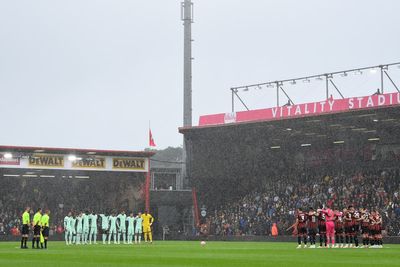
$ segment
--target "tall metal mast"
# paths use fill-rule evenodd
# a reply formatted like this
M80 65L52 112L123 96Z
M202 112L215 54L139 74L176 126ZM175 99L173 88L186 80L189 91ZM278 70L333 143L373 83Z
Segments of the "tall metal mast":
M191 0L185 0L181 4L181 20L183 21L184 29L184 94L183 117L183 127L192 127L192 58L192 34L193 12L194 14L193 4ZM187 157L190 153L190 149L184 137L183 144L183 160L184 164L182 164L182 178L187 178L187 174L188 164Z
M186 0L181 3L181 18L183 22L184 28L184 93L183 126L188 127L192 126L192 35L191 31L193 20L193 4L191 0Z

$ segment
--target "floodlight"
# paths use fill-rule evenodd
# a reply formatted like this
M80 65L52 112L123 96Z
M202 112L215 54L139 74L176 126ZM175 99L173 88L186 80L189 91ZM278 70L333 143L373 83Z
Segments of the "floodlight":
M311 144L301 144L301 147L307 147L311 146Z
M356 75L362 75L363 73L361 70L357 70L353 73Z
M342 140L338 140L340 141L335 141L332 143L337 144L343 144L346 142Z
M274 149L280 149L282 147L280 146L272 146L269 148Z
M74 155L69 155L68 158L69 161L76 161L77 159L78 158Z

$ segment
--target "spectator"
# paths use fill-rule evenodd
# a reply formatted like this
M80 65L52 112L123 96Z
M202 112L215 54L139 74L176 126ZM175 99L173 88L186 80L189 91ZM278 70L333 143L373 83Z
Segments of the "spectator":
M278 229L276 223L273 223L271 230L271 234L273 237L277 237L278 235Z

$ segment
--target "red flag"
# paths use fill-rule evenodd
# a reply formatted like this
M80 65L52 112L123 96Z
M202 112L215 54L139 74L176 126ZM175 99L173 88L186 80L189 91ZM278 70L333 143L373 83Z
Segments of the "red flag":
M149 130L149 146L152 147L156 147L156 145L153 138L152 133L150 128Z

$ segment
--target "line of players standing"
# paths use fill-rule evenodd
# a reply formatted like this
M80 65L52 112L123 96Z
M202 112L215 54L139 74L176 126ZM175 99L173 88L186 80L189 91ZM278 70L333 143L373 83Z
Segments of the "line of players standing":
M65 240L67 245L76 244L76 245L85 244L97 244L98 226L98 219L101 219L101 232L103 244L107 244L107 238L110 245L113 238L113 244L120 244L121 238L122 237L123 244L133 244L133 239L136 244L141 242L141 237L143 232L145 241L152 243L152 231L151 227L154 221L152 215L146 212L143 215L140 211L135 217L132 212L128 217L123 210L120 214L111 213L110 215L102 214L97 215L95 212L90 213L88 211L75 214L71 212L64 218Z
M330 238L332 242L328 247L336 248L365 247L376 248L382 248L382 218L378 211L374 210L370 212L367 209L361 208L357 211L352 205L342 211L337 210L329 210L333 212L334 232ZM319 234L320 249L327 246L329 235L327 239L327 214L326 210L322 206L316 212L313 208L309 208L308 213L298 208L296 223L293 225L296 226L298 241L298 248L302 248L302 240L305 248L307 247L307 240L310 244L309 248L316 248L316 235ZM358 236L361 229L362 243L363 243L360 247Z

